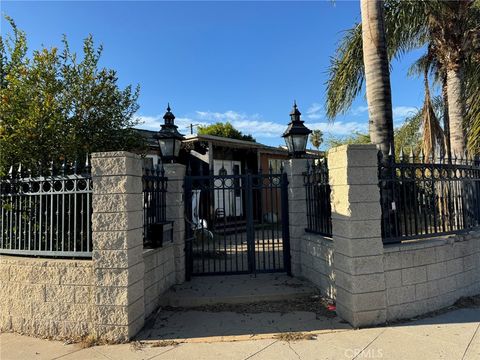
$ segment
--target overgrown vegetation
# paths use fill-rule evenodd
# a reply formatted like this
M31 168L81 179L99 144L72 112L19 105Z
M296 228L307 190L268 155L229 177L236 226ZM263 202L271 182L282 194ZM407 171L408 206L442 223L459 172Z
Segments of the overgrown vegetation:
M431 153L436 151L435 146L441 136L440 130L445 131L446 149L451 148L453 153L462 156L466 145L471 154L480 154L480 98L478 94L480 90L480 0L454 1L433 0L429 1L403 0L386 0L384 3L386 40L389 59L400 58L406 53L414 49L427 48L427 53L419 59L416 75L428 77L427 81L440 86L443 109L437 122L433 116L429 87L425 86L424 116L423 121L428 126L422 126L425 138L424 145ZM331 61L327 86L326 110L329 119L348 111L353 101L362 92L365 75L365 68L363 63L362 34L362 25L358 23L346 31ZM439 123L447 124L442 130Z
M102 46L96 46L91 35L83 41L83 54L79 56L71 50L66 37L62 39L60 47L43 48L34 50L30 58L27 53L27 40L25 32L19 29L11 18L6 17L11 29L10 33L0 36L0 176L5 174L10 165L22 163L24 169L34 169L40 164L60 163L65 159L72 161L76 159L84 161L86 154L98 151L141 149L143 140L131 129L139 122L133 117L138 108L139 87L134 88L130 85L123 89L119 88L117 75L115 70L100 67L99 63L102 52Z

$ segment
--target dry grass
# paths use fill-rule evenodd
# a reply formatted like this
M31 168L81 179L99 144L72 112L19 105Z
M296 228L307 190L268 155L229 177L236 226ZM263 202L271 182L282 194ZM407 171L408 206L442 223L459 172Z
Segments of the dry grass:
M172 340L161 340L152 344L151 347L161 347L176 346L180 345L180 343L176 341Z
M299 332L286 332L288 333L283 333L277 334L273 337L276 339L287 342L297 341L306 340L314 340L316 339L316 335L312 334L307 334Z
M142 342L138 341L134 341L130 343L131 348L135 351L139 351L143 349L145 345Z
M94 346L99 345L99 340L97 336L92 334L84 336L80 339L79 344L81 348L86 349L84 348L89 348Z

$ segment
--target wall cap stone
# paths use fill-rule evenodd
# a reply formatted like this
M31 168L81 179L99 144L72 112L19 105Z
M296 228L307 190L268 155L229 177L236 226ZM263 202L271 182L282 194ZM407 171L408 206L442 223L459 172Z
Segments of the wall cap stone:
M346 152L350 150L369 150L367 151L377 150L377 146L374 144L345 144L347 145L342 145L331 149L327 152L329 153L342 152Z
M114 151L110 152L96 152L91 154L91 158L107 158L124 157L138 159L143 159L140 155L125 151Z

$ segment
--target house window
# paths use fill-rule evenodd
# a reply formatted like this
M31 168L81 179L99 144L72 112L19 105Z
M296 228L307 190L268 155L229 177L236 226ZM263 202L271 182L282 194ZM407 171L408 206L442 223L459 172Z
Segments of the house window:
M269 172L271 168L272 170L272 172L277 174L280 173L281 173L281 169L283 168L283 160L281 159L268 159L268 170Z

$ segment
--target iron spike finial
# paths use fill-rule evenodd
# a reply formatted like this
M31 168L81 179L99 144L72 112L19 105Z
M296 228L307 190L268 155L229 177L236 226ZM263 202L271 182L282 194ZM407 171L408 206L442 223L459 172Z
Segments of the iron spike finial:
M419 158L422 163L423 163L425 158L424 155L423 149L420 149Z
M78 166L78 162L76 158L72 165L73 167L73 172L75 176L77 173Z
M8 172L9 177L12 178L13 176L13 166L14 165L10 166L10 168Z
M394 156L393 152L393 148L392 144L390 144L389 149L388 156L390 157Z
M62 169L62 175L65 176L66 174L67 166L67 162L65 157L63 160L63 162L61 167Z
M400 148L399 157L400 161L402 161L403 163L404 159L404 154L403 147Z
M21 177L22 177L22 164L20 163L17 172L18 170L18 176Z
M409 154L410 162L412 162L413 164L414 158L413 146L410 150L410 156Z

